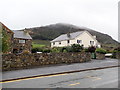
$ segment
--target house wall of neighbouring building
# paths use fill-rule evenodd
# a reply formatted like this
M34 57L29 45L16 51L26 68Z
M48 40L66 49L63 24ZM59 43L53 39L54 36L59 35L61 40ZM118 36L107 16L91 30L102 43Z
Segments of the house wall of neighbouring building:
M8 38L7 43L9 45L9 49L5 52L3 53L12 53L13 51L13 37L14 33L10 30L8 30L8 28L4 25L1 23L0 22L0 27L1 37L3 37L4 38L2 34L3 34L3 29L4 31L4 33L8 36L7 40ZM2 39L2 41L3 41L3 40Z
M91 46L90 41L94 41L93 47L94 46L98 46L99 43L98 43L96 39L92 39L94 38L92 35L92 37L87 33L86 32L84 33L78 37L74 39L76 40L74 41L81 40L82 40L82 43L80 43L84 45L84 47L88 47Z
M88 33L84 32L83 34L79 36L74 39L69 40L70 42L68 45L67 40L54 42L55 44L54 46L52 41L51 46L52 47L58 47L71 46L73 44L78 44L77 41L78 40L82 40L82 44L81 42L80 45L84 45L84 47L88 47L91 46L90 43L90 41L94 41L94 45L92 46L98 46L98 44L100 48L100 44L96 41L98 40L92 39L95 37L92 38ZM61 44L58 43L62 42L61 43Z
M30 52L31 52L32 44L32 40L30 39L24 39L14 38L14 43L13 48L14 46L13 51L15 53L20 53L24 51L25 50L29 51ZM19 43L19 40L25 40L25 43Z

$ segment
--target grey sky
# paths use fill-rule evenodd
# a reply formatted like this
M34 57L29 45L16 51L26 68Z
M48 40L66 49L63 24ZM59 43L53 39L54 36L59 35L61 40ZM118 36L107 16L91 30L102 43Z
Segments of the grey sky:
M2 22L11 29L15 30L20 29L31 27L36 27L43 26L56 23L67 23L74 24L74 25L87 27L93 29L97 31L111 35L114 39L118 40L118 1L120 0L0 0L1 5L0 6L0 21Z

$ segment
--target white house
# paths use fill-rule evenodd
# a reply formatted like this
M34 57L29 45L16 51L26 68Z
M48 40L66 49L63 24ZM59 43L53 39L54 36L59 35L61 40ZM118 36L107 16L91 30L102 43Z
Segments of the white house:
M77 31L79 32L75 32L61 35L53 40L51 42L51 47L60 47L71 46L73 44L78 44L82 45L86 48L90 46L100 47L99 48L101 47L100 43L96 40L96 36L92 36L88 31Z

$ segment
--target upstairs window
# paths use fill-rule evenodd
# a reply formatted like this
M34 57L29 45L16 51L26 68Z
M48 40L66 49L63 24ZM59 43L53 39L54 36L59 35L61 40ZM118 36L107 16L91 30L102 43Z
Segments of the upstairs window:
M25 43L25 40L19 40L19 43Z
M90 41L90 45L94 45L94 41Z
M82 43L82 40L77 40L78 45L79 44Z

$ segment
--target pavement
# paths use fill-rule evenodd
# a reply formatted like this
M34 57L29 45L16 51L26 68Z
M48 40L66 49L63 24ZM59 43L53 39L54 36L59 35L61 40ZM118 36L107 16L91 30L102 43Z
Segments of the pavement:
M84 71L84 72L71 73L61 74L48 76L42 77L22 79L20 80L15 80L8 82L10 81L6 82L3 82L2 85L3 88L50 88L48 89L44 89L47 90L51 90L53 88L118 88L118 67L114 67L116 68L109 68L97 70Z
M70 71L83 70L93 68L107 67L112 66L117 66L118 64L118 60L116 59L111 59L107 58L104 60L94 60L87 62L81 63L65 64L53 65L41 67L34 68L28 69L18 70L10 71L6 71L2 73L2 80L13 79L15 79L23 77L35 76L40 75L44 75L54 73L66 72Z

